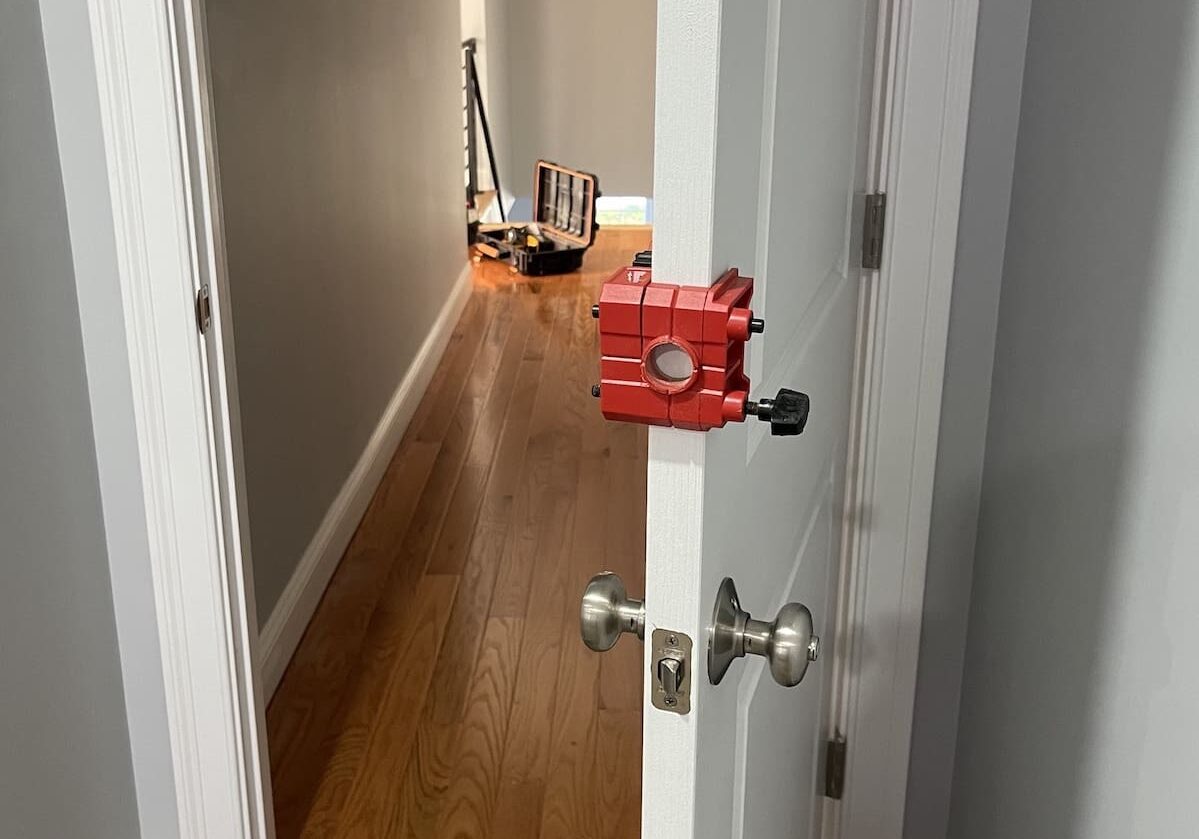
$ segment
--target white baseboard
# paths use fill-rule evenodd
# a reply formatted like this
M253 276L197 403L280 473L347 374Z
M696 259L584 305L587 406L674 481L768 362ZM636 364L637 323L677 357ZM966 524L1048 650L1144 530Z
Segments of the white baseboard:
M331 505L260 633L259 644L264 694L269 698L273 695L325 590L377 487L429 383L470 294L470 263L464 268L412 364L390 400L358 461Z

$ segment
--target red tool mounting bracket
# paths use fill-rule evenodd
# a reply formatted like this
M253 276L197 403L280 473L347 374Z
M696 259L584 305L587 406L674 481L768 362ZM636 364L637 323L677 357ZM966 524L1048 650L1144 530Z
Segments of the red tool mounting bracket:
M605 418L704 431L723 426L726 422L745 420L750 382L744 372L745 344L753 332L762 330L764 323L754 318L749 307L754 281L731 268L711 287L694 287L652 282L649 268L631 267L619 271L603 284L596 314L599 320L601 363L600 405Z
M763 332L765 325L750 309L754 279L741 276L736 268L726 271L711 288L654 283L649 267L634 266L618 271L603 284L599 303L591 311L599 321L602 383L592 388L607 419L705 431L753 416L770 423L772 435L793 436L803 432L810 412L808 395L782 388L775 397L749 400L749 380L744 371L745 344L754 333Z

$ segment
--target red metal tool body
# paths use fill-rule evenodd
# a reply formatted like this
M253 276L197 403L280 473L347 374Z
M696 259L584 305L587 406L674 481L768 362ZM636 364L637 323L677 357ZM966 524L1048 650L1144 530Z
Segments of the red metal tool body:
M601 359L600 408L607 419L705 431L745 418L750 383L744 371L745 344L753 331L761 331L761 321L754 320L750 306L754 281L729 268L712 287L695 287L653 282L650 268L631 267L620 270L603 284L598 307Z

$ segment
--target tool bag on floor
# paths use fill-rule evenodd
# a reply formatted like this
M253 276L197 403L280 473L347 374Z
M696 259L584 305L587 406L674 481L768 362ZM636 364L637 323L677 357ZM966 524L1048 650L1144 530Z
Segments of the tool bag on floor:
M480 252L493 258L509 260L515 269L524 275L537 276L569 273L581 267L585 252L593 244L598 225L595 221L595 208L599 190L596 176L545 161L538 161L535 168L533 199L534 222L526 225L512 223L480 225L476 246Z

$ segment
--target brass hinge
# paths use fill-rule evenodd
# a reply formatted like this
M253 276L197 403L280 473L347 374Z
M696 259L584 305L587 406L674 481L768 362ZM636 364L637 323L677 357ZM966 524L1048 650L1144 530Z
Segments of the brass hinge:
M201 334L206 334L211 324L212 312L211 300L209 286L205 284L202 285L197 293L196 302L196 315L197 325Z
M847 739L838 731L833 738L827 741L826 748L824 796L832 799L839 800L843 797L847 752Z
M862 268L875 271L881 267L884 238L887 199L885 193L873 193L865 196L862 247Z

